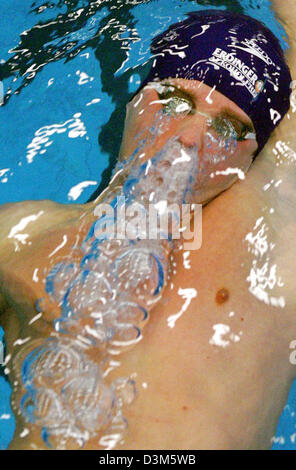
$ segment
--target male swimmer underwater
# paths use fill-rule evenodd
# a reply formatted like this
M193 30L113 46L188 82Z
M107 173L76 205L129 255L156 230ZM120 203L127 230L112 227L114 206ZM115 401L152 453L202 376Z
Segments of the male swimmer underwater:
M156 64L138 93L128 105L119 165L109 186L97 200L82 206L65 206L46 201L4 205L1 210L0 255L2 325L5 329L11 382L14 388L12 403L16 413L17 428L10 448L61 448L180 449L260 449L269 447L292 381L295 377L294 367L289 361L289 343L296 338L293 253L295 232L293 144L291 118L288 114L291 77L276 39L265 27L251 18L222 11L210 11L190 14L188 19L173 26L153 42ZM203 209L203 243L199 250L188 252L167 240L111 241L101 238L94 211L101 202L115 204L116 196L125 196L127 203L157 204L162 201L179 205L184 202L209 204ZM279 7L290 33L296 25L296 7L289 1ZM26 243L21 244L15 235L22 224L26 230ZM232 184L249 169L254 155L258 155L244 183ZM129 340L133 347L114 357L114 348L118 354ZM265 145L271 133L283 118L282 124ZM20 438L25 427L30 433Z

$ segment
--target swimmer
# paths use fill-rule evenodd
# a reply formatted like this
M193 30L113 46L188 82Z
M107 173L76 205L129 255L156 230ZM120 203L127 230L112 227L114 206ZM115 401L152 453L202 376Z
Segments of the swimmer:
M6 205L1 209L0 254L2 323L6 331L7 348L12 357L7 366L14 389L13 404L16 411L17 427L11 448L77 447L77 442L87 448L105 448L111 445L121 449L207 449L211 448L230 449L268 448L295 372L289 360L289 345L296 335L294 320L293 251L295 227L293 207L293 151L292 128L288 116L290 75L274 38L255 21L222 12L191 15L154 42L159 61L127 108L126 125L117 168L109 186L98 199L84 206L63 206L45 201ZM116 316L124 294L140 300L136 285L107 287L117 280L110 268L114 265L121 270L120 280L130 271L130 283L149 270L148 283L153 279L153 264L147 257L131 271L123 248L142 260L148 248L142 240L129 246L115 246L95 231L99 219L93 213L100 202L112 202L123 193L129 201L148 203L153 188L156 205L163 198L178 205L185 201L203 204L203 243L200 249L189 253L169 245L170 239L153 242L153 249L160 249L159 260L165 281L151 311L140 342L120 356L103 355L98 344L83 349L86 331L93 333L88 321L95 311L100 315L115 300ZM295 7L287 2L278 7L292 32ZM164 41L177 41L179 54L174 61L161 50ZM40 429L48 419L61 423L53 437ZM40 407L30 418L24 409L32 412L32 401L22 408L37 381L33 395ZM206 47L209 43L205 23L215 30L216 44L209 52ZM243 41L254 38L252 45L252 55L241 49ZM256 155L256 159L244 181L234 184L238 174L247 172ZM21 225L26 228L27 239L22 243L17 230ZM72 403L75 409L55 407L63 394L63 403ZM63 315L63 303L71 304L71 315ZM70 321L72 329L59 328L65 319ZM158 293L160 267L157 282L149 292ZM200 56L196 58L196 40L203 41L199 43ZM112 336L102 343L110 350ZM93 291L101 297L91 305ZM77 433L68 435L69 421ZM84 278L85 262L92 265ZM179 169L175 160L184 157ZM279 130L270 135L282 119ZM166 263L171 265L170 277L167 272ZM96 265L103 253L100 270ZM143 298L146 306L153 297ZM24 427L30 432L21 438ZM290 152L280 152L290 144ZM120 433L128 422L125 434ZM180 53L188 48L186 57ZM248 81L242 81L242 72Z

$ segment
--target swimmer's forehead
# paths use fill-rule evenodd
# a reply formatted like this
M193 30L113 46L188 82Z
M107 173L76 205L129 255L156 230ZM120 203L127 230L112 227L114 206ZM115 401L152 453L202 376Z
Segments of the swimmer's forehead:
M219 114L222 113L227 113L241 121L245 125L253 128L254 127L251 119L241 108L228 98L218 91L200 81L177 78L173 78L169 79L165 79L160 82L163 84L169 84L190 95L191 99L193 98L196 106L201 107L204 112Z

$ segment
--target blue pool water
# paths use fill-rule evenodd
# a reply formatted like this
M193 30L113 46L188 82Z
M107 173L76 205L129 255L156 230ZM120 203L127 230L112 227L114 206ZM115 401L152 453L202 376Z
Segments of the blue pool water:
M0 4L0 104L2 100L1 91L3 86L5 98L4 106L0 107L1 152L0 161L0 204L31 199L50 199L61 203L86 202L98 186L101 191L107 183L116 159L121 138L125 105L149 67L149 45L152 38L166 29L168 25L184 18L186 13L195 9L205 9L210 7L225 8L246 13L264 22L280 39L283 47L287 47L286 39L270 8L270 2L262 0L218 0L210 2L206 0L106 0L97 1L81 0L52 0L48 2L27 0L2 0ZM291 390L288 402L279 423L273 449L296 449L296 383ZM9 404L10 388L2 370L0 378L0 449L5 449L14 435L14 418ZM5 334L0 327L0 341Z

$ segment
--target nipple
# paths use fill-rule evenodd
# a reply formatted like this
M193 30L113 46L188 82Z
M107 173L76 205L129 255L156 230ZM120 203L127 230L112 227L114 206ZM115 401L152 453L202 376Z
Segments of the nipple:
M216 303L218 304L222 304L226 302L229 298L229 291L225 288L221 288L223 289L219 289L216 294Z

